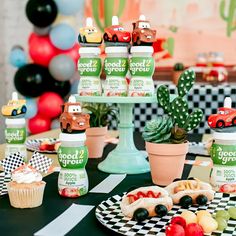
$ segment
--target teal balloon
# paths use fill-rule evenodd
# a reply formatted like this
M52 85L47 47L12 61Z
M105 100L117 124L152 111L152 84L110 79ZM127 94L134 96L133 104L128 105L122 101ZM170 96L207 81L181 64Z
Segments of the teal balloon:
M25 118L27 118L28 119L34 117L37 113L38 109L37 107L37 103L36 99L26 97L25 99L26 101L27 113L26 111Z
M77 13L84 5L84 1L82 0L55 0L55 2L57 6L59 13L61 13L63 15L73 15Z
M10 53L9 58L10 64L15 67L19 68L27 64L27 56L24 50L19 47L17 48L13 48Z
M53 27L50 32L49 36L52 43L55 47L62 50L66 50L70 49L75 45L76 41L76 33L74 29L70 26L67 24L62 23L64 24L59 24Z

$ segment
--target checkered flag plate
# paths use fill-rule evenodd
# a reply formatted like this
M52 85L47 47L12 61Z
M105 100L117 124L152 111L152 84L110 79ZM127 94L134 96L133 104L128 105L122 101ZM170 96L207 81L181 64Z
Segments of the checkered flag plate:
M167 215L161 218L155 217L150 218L140 223L137 222L123 215L120 208L120 205L123 195L116 195L109 198L105 201L101 202L96 209L96 217L103 225L112 230L118 233L123 235L134 236L138 235L139 236L143 235L148 236L159 235L163 235L165 231L166 226L170 221L173 216L180 215L185 209L181 208L180 206L174 205ZM207 210L212 214L219 210L226 209L232 206L235 206L236 199L232 195L220 193L216 193L214 198L208 205L204 206L191 206L188 210L195 212L199 210ZM211 234L207 234L205 235L224 236L236 236L236 220L229 219L227 228L223 231L215 231Z
M30 160L28 165L33 167L34 168L38 171L47 173L47 172L51 165L53 161L51 158L49 158L44 155L37 152L34 152Z
M1 165L3 166L4 170L5 173L8 174L15 170L17 168L25 164L23 156L19 153L21 152L16 152L18 153L13 153L8 156L0 162Z
M7 188L7 182L8 184L11 180L11 176L9 174L5 174L5 172L1 172L0 175L0 196L3 195L7 194L8 193Z

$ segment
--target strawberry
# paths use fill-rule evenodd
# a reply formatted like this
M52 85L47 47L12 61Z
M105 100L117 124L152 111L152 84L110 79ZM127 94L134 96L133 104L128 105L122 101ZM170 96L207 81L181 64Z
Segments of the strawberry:
M191 223L187 225L185 229L185 235L188 236L204 236L204 232L202 227L199 224L195 223Z
M184 229L186 226L186 221L183 217L179 216L175 216L177 217L173 217L170 222L172 224L176 224L181 225Z
M185 236L185 231L183 227L181 225L177 224L170 224L166 227L165 234L166 232L166 236Z

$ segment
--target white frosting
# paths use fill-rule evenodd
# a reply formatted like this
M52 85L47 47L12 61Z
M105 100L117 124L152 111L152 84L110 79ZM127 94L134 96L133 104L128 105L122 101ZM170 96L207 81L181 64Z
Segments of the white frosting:
M25 167L12 173L12 180L18 183L25 183L40 182L42 179L42 175L34 170L33 170L27 166L25 166Z

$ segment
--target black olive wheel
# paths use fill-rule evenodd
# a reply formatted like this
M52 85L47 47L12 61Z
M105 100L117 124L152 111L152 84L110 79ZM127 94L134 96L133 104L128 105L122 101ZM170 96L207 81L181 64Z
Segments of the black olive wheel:
M189 195L187 195L183 196L181 199L180 197L179 205L186 209L193 204L193 200L192 199Z
M161 218L162 217L166 215L167 215L168 210L167 207L161 204L157 205L155 208L155 212L157 215L157 216Z
M133 215L133 219L138 222L141 222L147 219L149 215L149 211L148 213L147 209L143 208L139 208L135 210Z
M208 201L208 198L204 195L203 194L199 195L196 199L196 203L199 205L206 205Z

